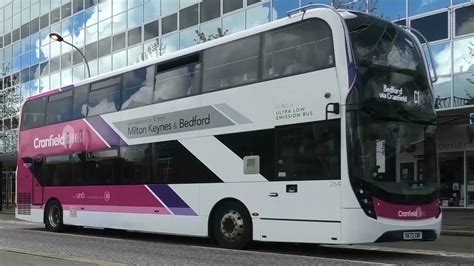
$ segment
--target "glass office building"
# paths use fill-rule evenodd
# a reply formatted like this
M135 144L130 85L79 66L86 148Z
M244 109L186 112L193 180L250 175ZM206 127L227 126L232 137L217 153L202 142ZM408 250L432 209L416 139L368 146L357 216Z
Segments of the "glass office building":
M53 32L61 34L65 39L82 50L89 63L92 77L97 75L194 45L212 38L230 34L284 17L289 10L313 3L333 5L338 8L353 9L377 15L400 24L415 28L425 35L433 50L434 62L439 78L435 85L437 109L455 119L440 126L439 147L441 194L444 206L459 207L474 207L474 143L468 132L469 124L470 106L474 106L474 2L468 0L158 0L15 0L11 1L0 1L0 162L2 166L3 200L11 201L14 197L14 175L19 105L25 97L77 82L87 77L87 71L82 57L67 44L50 41L48 35ZM422 158L417 158L410 164L406 164L406 173L413 178L422 174L417 170ZM452 128L458 128L460 138L454 143L449 133Z

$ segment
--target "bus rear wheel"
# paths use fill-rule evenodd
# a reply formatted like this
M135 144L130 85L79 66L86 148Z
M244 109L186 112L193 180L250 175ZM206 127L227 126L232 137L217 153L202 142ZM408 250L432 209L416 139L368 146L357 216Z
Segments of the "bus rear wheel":
M63 217L63 212L61 204L57 201L55 200L51 200L47 205L45 209L45 226L48 231L55 232L60 232L64 230Z
M252 236L252 224L250 216L246 208L242 204L235 202L227 202L217 207L212 222L212 231L214 239L221 247L233 249L243 249L248 246Z

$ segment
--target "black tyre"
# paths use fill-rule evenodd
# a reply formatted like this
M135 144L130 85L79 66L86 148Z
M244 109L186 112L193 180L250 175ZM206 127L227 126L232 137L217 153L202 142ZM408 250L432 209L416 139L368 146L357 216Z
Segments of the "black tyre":
M243 249L247 247L252 238L252 222L249 214L246 208L241 204L237 202L227 202L217 207L217 208L212 218L212 236L219 246L232 249Z
M64 230L63 217L63 210L61 205L58 201L54 200L48 203L45 209L45 226L48 231L55 232L60 232Z

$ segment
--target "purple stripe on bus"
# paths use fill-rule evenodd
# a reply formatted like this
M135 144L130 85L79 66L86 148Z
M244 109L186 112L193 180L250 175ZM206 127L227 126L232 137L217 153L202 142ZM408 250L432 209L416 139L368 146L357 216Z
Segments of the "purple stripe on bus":
M184 210L177 210L180 209L189 209L184 215L197 215L186 203L172 188L167 185L149 185L149 187L155 194L168 208L174 212L175 209L179 212L174 214L181 215L178 213L184 213Z
M196 216L197 214L190 208L170 208L171 211L176 215L181 215Z
M127 145L125 141L109 126L101 116L93 116L95 117L91 117L87 118L87 120L90 124L105 141L112 147L126 146Z

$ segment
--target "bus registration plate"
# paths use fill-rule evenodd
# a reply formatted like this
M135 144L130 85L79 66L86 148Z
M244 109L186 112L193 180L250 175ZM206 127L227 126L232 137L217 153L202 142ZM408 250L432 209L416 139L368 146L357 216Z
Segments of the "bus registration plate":
M403 239L406 240L420 240L424 237L422 237L422 232L404 232L403 235Z

